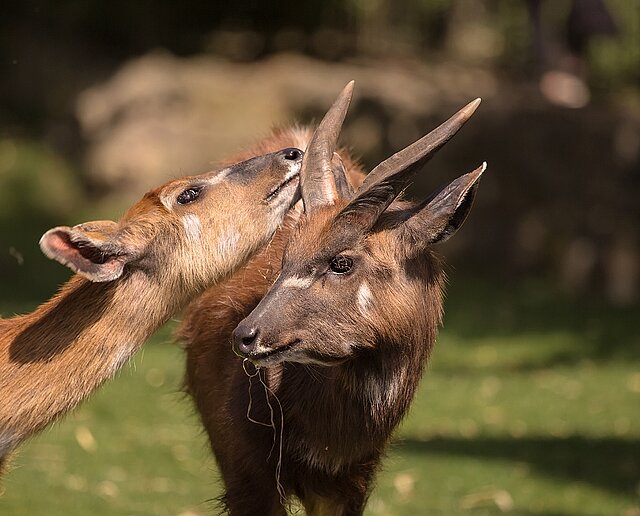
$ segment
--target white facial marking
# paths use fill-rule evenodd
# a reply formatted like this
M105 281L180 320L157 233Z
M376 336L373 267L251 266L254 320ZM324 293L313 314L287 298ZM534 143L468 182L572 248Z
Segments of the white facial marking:
M218 247L219 252L223 258L236 255L236 248L238 243L240 239L240 235L237 231L233 230L229 230L224 234L220 237Z
M287 278L283 281L282 287L285 288L306 289L310 287L313 282L313 277L309 277L303 278L296 276L291 277Z
M193 242L200 240L202 229L200 218L194 214L187 214L182 217L182 221L184 226L186 235L189 240Z
M226 168L221 170L211 177L207 179L202 179L202 183L205 183L209 185L214 185L219 183L223 181L230 172L232 168ZM160 200L165 207L169 210L173 210L173 206L178 192L173 189L170 193L160 196ZM184 189L188 189L188 185L184 185Z
M358 288L357 297L358 306L359 310L363 316L367 316L374 303L374 299L370 289L367 283L363 282Z
M231 171L231 167L220 170L216 175L215 175L206 181L208 185L213 185L217 184L221 182L228 176Z
M403 368L391 374L384 372L380 375L373 375L360 380L358 386L370 404L374 413L378 412L386 407L391 406L395 403L400 394L406 378L406 372Z
M172 210L172 201L170 196L166 195L161 195L160 198L160 200L165 207L166 208L169 210Z

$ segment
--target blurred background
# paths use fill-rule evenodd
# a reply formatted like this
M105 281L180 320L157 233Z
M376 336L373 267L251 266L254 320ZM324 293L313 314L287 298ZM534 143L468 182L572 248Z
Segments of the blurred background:
M148 189L172 177L203 172L280 125L317 121L347 80L356 79L356 93L341 139L368 168L421 136L475 96L484 100L473 120L429 165L409 194L419 197L486 160L489 168L466 226L440 250L448 259L450 280L444 329L414 408L398 435L367 509L371 515L427 514L640 515L640 77L640 3L636 0L355 0L183 2L69 0L65 2L26 0L4 5L0 23L0 313L6 317L29 310L52 295L70 273L41 254L36 242L49 227L103 218L115 219ZM118 379L64 421L25 447L0 491L0 514L207 514L219 489L216 470L188 400L180 393L183 355L171 336L175 322L160 332Z

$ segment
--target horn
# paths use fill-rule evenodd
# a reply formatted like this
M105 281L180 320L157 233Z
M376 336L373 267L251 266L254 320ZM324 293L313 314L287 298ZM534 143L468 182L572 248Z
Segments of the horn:
M354 189L351 184L347 175L347 172L343 161L338 153L334 152L332 166L333 175L339 196L344 199L351 199L354 193Z
M460 110L445 122L417 141L388 158L373 169L367 176L349 205L342 211L341 215L357 214L357 217L366 228L370 229L380 215L402 191L408 184L414 173L432 157L446 142L450 140L475 112L482 99L477 98Z
M307 146L301 167L300 178L300 189L306 212L311 212L321 206L334 204L340 195L334 177L332 161L342 125L352 97L354 82L353 80L346 85L320 123Z

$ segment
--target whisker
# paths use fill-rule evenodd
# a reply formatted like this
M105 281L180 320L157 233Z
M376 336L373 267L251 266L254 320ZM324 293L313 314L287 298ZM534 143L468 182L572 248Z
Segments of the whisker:
M286 502L286 493L280 481L281 468L282 462L283 448L284 416L283 409L280 401L276 395L265 383L260 375L258 375L258 379L263 385L265 389L266 399L271 410L272 418L273 416L273 409L272 409L268 394L271 394L278 404L280 412L280 433L278 457L278 461L276 467L276 486L282 505L285 506ZM274 425L274 439L276 428L274 423Z
M252 378L259 375L260 372L258 368L256 368L256 372L254 374L250 374L247 370L245 364L248 359L245 358L242 363L243 370L247 376L249 381L249 387L248 391L249 399L246 416L249 421L253 423L271 428L273 426L273 414L272 417L272 423L268 424L254 419L252 418L250 413L252 408ZM275 441L275 435L274 437L274 443Z

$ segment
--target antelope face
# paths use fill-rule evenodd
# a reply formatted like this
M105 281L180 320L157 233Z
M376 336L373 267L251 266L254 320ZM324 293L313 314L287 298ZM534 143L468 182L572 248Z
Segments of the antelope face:
M335 227L335 218L343 204L303 218L287 246L280 275L268 293L251 314L238 325L233 334L235 353L263 367L283 362L311 363L322 365L333 365L352 357L361 349L373 347L377 339L376 322L387 307L385 300L398 285L397 278L402 271L394 255L386 256L380 250L397 248L392 244L396 239L391 233L366 235L353 226Z
M41 247L46 255L61 262L92 281L111 281L121 276L125 270L141 270L153 275L161 276L178 289L202 289L241 265L251 254L270 239L289 209L299 199L298 184L303 153L300 149L291 148L256 157L214 172L175 180L149 192L125 214L119 222L103 221L91 222L72 227L58 227L47 232L41 239Z
M395 326L393 318L405 318L416 310L408 310L402 305L410 300L425 298L434 281L437 263L431 252L430 245L445 240L462 225L471 206L484 166L460 177L421 204L391 203L407 185L413 171L426 161L454 135L476 109L480 101L475 101L423 138L379 165L371 172L355 195L341 191L333 177L330 161L336 142L330 138L320 153L313 149L325 119L308 145L301 173L301 193L306 213L286 247L280 276L252 313L239 324L233 333L234 352L258 365L267 366L286 361L327 365L339 363L357 354L359 350L374 347L389 329Z

